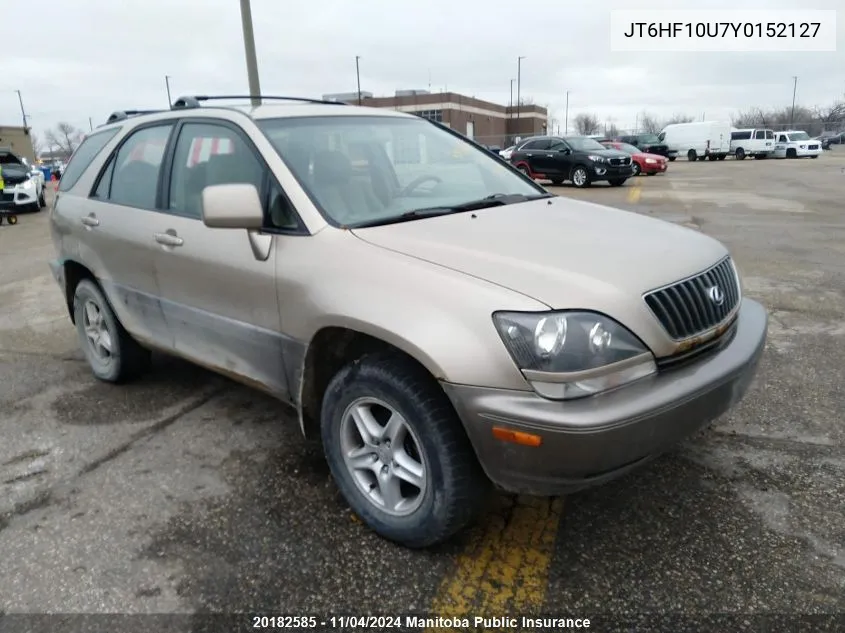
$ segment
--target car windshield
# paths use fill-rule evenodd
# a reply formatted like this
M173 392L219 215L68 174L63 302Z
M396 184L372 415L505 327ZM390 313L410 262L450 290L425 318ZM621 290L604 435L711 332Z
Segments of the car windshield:
M626 153L633 154L641 153L641 150L636 147L626 143L616 143L614 144L609 144L608 147L612 149L617 149Z
M794 133L790 133L789 138L793 141L809 140L810 139L809 135L805 132L798 132Z
M575 150L578 151L595 151L608 149L593 139L585 137L569 137L564 140Z
M540 196L545 193L543 189L529 182L492 154L423 119L388 116L342 116L294 117L260 120L259 125L311 199L329 220L344 226L373 225L413 216L418 211L448 210L469 203L498 198L509 201Z
M657 135L653 134L644 134L639 137L639 142L643 144L657 144L661 142Z

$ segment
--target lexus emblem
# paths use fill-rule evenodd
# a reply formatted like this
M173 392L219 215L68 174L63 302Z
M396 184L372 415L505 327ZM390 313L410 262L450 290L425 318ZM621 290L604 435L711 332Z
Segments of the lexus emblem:
M724 303L725 299L725 294L719 286L712 286L707 290L707 294L709 298L715 305L720 306Z

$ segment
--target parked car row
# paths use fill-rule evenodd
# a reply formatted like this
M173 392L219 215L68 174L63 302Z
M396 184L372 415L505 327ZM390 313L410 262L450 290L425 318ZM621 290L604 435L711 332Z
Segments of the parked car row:
M669 124L658 134L644 133L604 137L600 135L585 137L562 137L586 139L600 144L604 147L622 151L633 158L633 175L661 173L666 170L668 163L683 155L688 161L725 160L729 155L740 161L750 156L757 159L772 158L816 158L832 144L845 143L845 132L827 133L812 139L805 131L797 130L776 131L766 128L735 129L730 123L714 121ZM531 165L525 154L527 150L546 151L546 140L559 137L529 137L510 147L497 151L493 147L488 148L505 160L514 163L519 158L520 164Z

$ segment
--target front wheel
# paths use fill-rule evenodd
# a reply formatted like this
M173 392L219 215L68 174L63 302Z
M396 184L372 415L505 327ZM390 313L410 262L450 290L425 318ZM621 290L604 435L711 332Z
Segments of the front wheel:
M668 157L669 162L674 162L676 159L675 155L670 157Z
M616 187L621 186L625 183L627 179L625 178L621 178L619 179L611 179L608 181L610 185Z
M696 160L697 158L697 154L695 150L694 149L690 149L687 154L688 161L692 162Z
M743 148L737 148L735 154L736 161L737 160L743 160L746 158L746 154Z
M577 166L573 171L571 177L571 181L576 188L581 188L588 187L591 183L589 174L584 166Z
M812 155L811 158L813 159L817 159L818 157L818 155Z
M46 207L46 200L45 198L43 188L38 197L38 203L39 209L42 209Z
M460 421L446 396L430 375L413 361L392 353L377 353L350 363L334 376L327 387L321 411L321 435L326 459L341 493L353 511L365 524L382 537L412 548L426 547L445 541L471 523L481 510L491 487L478 462Z
M112 310L108 301L98 286L92 280L84 279L76 286L73 302L74 319L81 347L95 377L104 382L120 383L137 377L149 366L150 352L139 345L123 327Z

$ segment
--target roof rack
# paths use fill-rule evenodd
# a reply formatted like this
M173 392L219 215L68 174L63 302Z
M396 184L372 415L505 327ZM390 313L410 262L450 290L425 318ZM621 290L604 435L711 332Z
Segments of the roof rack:
M172 109L180 109L197 108L201 106L201 102L216 100L245 99L252 100L256 99L265 100L297 101L307 103L338 105L348 105L343 102L309 98L303 97L260 95L198 95L194 96L186 96L178 98L172 105Z
M106 124L128 119L129 117L162 112L162 110L126 110L122 111L115 111L107 118Z

